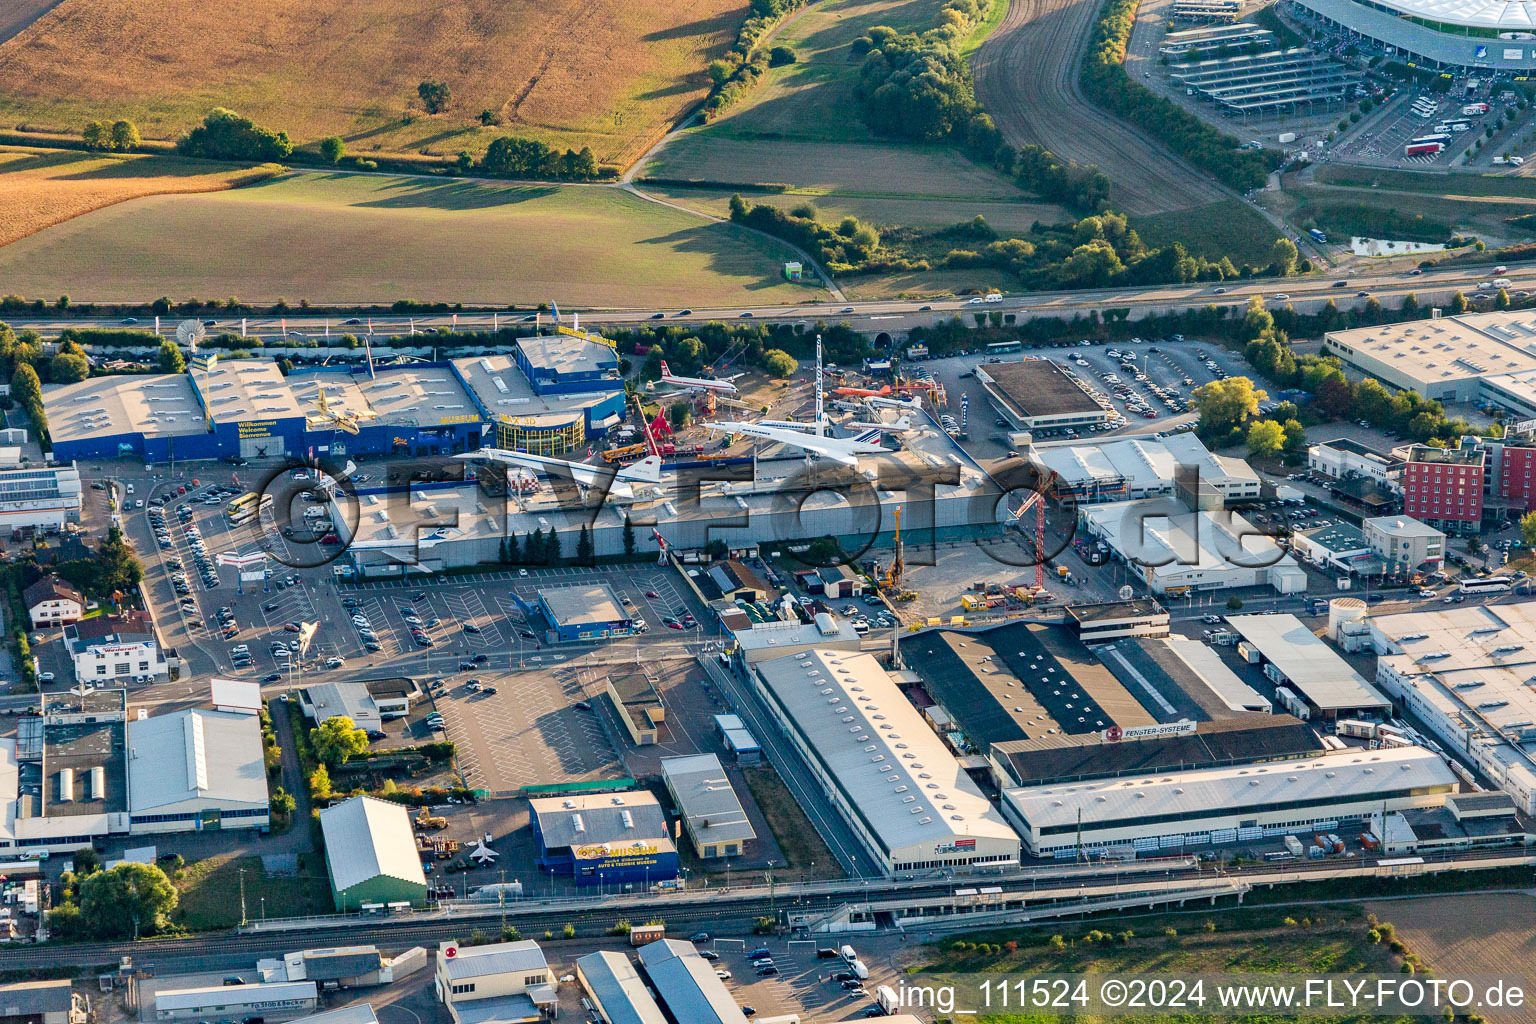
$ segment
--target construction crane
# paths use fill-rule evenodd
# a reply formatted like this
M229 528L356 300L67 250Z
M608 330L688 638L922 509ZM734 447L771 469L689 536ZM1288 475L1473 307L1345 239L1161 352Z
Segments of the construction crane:
M1010 517L1010 522L1016 522L1033 508L1036 518L1034 542L1036 559L1035 572L1035 588L1037 593L1044 590L1045 580L1045 510L1044 489L1029 492L1029 496Z
M877 583L881 590L887 592L895 601L910 601L916 598L915 592L902 588L902 578L904 571L904 560L900 529L900 522L903 506L897 506L895 510L895 529L893 558L884 576L877 576Z
M321 383L317 388L317 416L307 418L311 429L322 429L329 425L353 435L359 434L361 421L375 418L377 414L371 410L351 411L330 407L325 386Z

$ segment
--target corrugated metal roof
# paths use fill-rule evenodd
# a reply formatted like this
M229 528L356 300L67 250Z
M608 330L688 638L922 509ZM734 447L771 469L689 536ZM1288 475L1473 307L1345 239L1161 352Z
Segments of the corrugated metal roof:
M530 800L530 807L546 849L620 841L652 839L668 836L665 816L654 795L643 791L627 791L618 793L579 794ZM627 810L628 824L624 814Z
M659 996L675 1020L689 1024L746 1024L747 1019L715 972L714 965L700 957L692 944L673 939L663 939L640 948L640 960Z
M312 981L249 984L238 986L218 986L158 991L155 995L156 1011L177 1010L193 1010L211 1006L241 1006L256 1003L317 998L317 985Z
M549 965L541 949L533 939L471 947L460 947L456 956L446 960L446 971L451 980L461 980L499 974L546 970Z
M1212 816L1273 802L1327 798L1342 802L1367 798L1379 792L1455 783L1455 777L1439 756L1419 746L1368 751L1352 750L1307 760L1168 773L1160 776L1009 789L1007 798L1036 832L1051 826L1070 826L1080 819L1099 828L1160 815Z
M1227 615L1226 622L1279 670L1310 703L1322 710L1388 706L1390 702L1295 616L1290 614L1260 615Z
M425 887L426 881L418 855L408 813L403 806L360 795L322 810L320 820L334 888L338 893L382 874Z
M756 838L755 831L718 757L711 753L662 759L660 763L670 789L679 803L679 809L698 843L745 841Z
M133 814L151 813L157 808L196 799L225 804L266 805L268 797L260 728L256 717L246 714L192 710L127 722L129 803Z
M578 958L576 964L578 974L590 996L597 1004L608 1024L667 1024L666 1018L648 991L633 964L625 954L612 951L600 951Z

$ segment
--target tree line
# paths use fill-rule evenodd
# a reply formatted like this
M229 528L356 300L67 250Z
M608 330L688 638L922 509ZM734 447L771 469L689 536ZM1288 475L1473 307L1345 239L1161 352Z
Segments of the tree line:
M1258 276L1285 276L1312 268L1287 238L1276 239L1267 265L1235 267L1229 258L1213 261L1189 252L1180 242L1155 248L1145 244L1123 215L1111 212L1087 216L1073 223L1056 225L1035 224L1027 238L1001 238L981 217L931 233L902 228L883 234L849 216L835 226L818 221L814 207L804 203L785 211L770 204L751 204L736 194L730 202L731 220L783 239L807 251L834 275L951 269L991 268L1010 274L1024 289L1033 290L1215 281Z
M969 65L957 48L988 16L996 0L950 0L939 10L934 27L921 33L900 31L888 26L875 26L851 43L851 56L863 59L855 89L867 124L876 134L913 141L963 140L965 130L978 110Z
M1078 77L1084 92L1100 106L1138 126L1192 164L1209 173L1233 189L1245 191L1263 186L1269 173L1280 166L1278 154L1265 150L1243 150L1238 140L1205 123L1202 119L1134 82L1123 66L1137 8L1137 0L1108 0L1094 26Z
M769 68L793 64L797 57L789 47L776 46L763 53L759 47L776 26L789 14L805 4L806 0L751 0L748 16L739 31L731 49L721 58L711 62L707 69L711 84L711 91L703 106L703 117L708 122L717 118L758 85Z

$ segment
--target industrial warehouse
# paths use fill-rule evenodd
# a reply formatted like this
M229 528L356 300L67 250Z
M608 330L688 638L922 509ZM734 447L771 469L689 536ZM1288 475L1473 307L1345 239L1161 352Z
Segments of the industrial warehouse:
M44 398L56 459L63 461L134 454L149 463L202 459L372 455L452 455L490 445L550 456L577 450L600 438L624 417L624 394L613 350L586 337L521 338L513 354L378 366L373 361L336 367L297 367L286 378L272 359L220 359L217 352L195 359L187 373L98 377L45 389Z
M42 715L22 718L16 739L0 739L0 850L68 850L109 836L266 827L270 816L260 726L255 715L193 709L129 720L123 690L95 690L83 695L67 695L74 704L55 696L44 706Z

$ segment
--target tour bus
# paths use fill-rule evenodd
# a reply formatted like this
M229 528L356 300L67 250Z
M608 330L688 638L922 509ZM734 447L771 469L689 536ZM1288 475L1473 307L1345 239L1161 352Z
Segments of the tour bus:
M1513 582L1509 576L1490 576L1482 578L1463 579L1459 586L1460 592L1464 594L1493 593L1504 592L1510 590Z
M273 500L270 494L259 495L255 492L248 492L230 501L226 508L226 516L229 526L236 526L247 522L256 517L259 511L270 511L273 506Z

